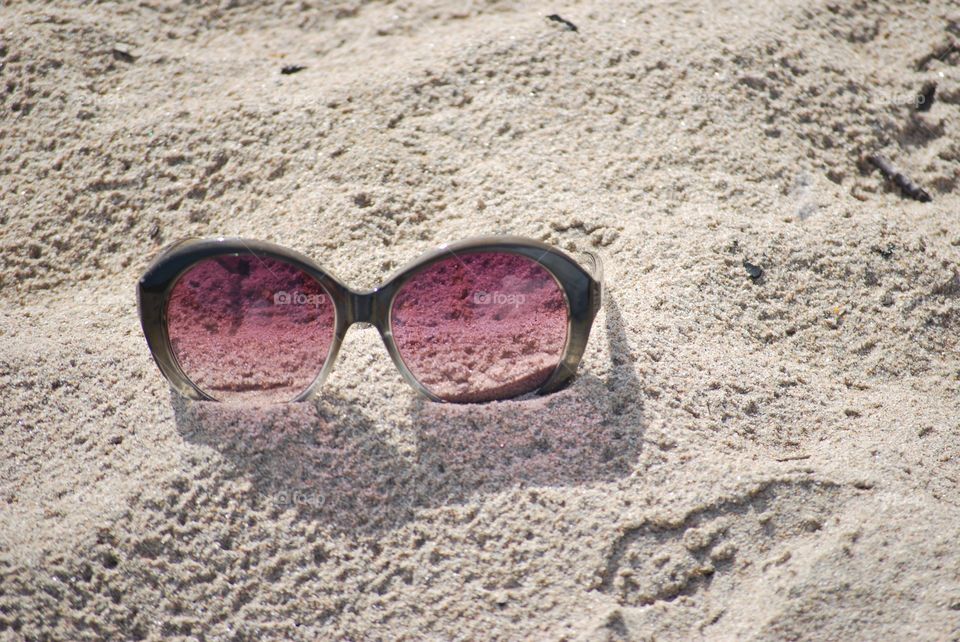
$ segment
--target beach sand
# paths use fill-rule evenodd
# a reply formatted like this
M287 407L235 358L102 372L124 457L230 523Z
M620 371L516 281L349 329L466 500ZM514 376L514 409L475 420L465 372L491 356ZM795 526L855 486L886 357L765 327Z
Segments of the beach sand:
M960 634L960 65L960 11L945 2L516 2L299 2L230 0L214 5L159 0L98 4L4 2L0 14L0 639L415 640L957 639ZM174 396L152 360L139 326L134 291L138 277L162 245L184 236L241 236L272 241L308 254L356 288L373 287L403 263L443 242L500 232L528 236L571 251L595 250L606 263L606 299L575 383L548 397L463 406L426 403L401 379L375 330L352 328L317 403L252 407L185 401ZM904 198L865 158L880 152L933 196L930 203ZM916 100L928 80L938 83L933 102Z

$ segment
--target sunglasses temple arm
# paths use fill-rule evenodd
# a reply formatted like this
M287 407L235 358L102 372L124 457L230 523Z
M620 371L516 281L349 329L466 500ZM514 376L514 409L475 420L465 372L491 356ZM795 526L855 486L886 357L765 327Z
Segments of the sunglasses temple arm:
M587 270L592 278L594 283L591 289L591 293L594 299L593 304L594 313L602 307L602 294L604 283L604 270L602 261L599 255L591 252L585 252Z

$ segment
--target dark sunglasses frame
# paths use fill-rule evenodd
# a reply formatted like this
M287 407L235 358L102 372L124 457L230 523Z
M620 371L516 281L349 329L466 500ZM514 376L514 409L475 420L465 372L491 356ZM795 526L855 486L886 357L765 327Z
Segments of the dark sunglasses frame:
M542 394L558 390L570 381L575 374L585 349L593 321L601 305L603 270L599 256L587 252L587 267L583 267L562 251L535 240L510 236L490 236L470 239L440 246L400 268L380 286L370 291L353 290L324 268L302 254L271 243L238 238L184 239L167 246L149 267L138 282L137 297L141 323L148 345L157 364L174 389L184 397L199 400L215 400L186 376L176 358L167 332L166 311L168 298L179 277L198 262L212 257L234 255L249 255L280 260L304 271L324 287L335 305L335 335L327 357L314 381L291 401L304 401L313 398L330 373L348 327L355 323L369 323L377 328L393 361L409 384L427 398L438 402L448 401L434 395L415 378L403 362L392 336L390 314L394 298L407 279L432 263L462 254L485 252L510 253L530 258L550 272L565 293L568 309L567 341L560 363L544 384L531 392Z

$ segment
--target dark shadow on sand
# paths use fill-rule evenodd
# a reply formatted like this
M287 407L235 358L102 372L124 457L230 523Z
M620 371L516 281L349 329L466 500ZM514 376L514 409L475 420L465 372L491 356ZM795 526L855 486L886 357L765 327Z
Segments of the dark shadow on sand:
M476 493L491 493L510 488L572 485L613 480L629 474L640 452L644 423L640 381L636 378L619 310L609 295L605 302L605 331L612 362L606 381L585 372L566 389L545 397L474 405L435 404L415 397L409 411L416 434L416 453L401 454L386 438L376 417L359 412L348 400L327 392L315 403L250 406L188 401L172 395L178 429L187 441L212 446L232 462L238 474L250 480L259 493L272 497L280 509L291 508L303 519L320 520L341 531L370 532L395 527L412 518L416 510L464 502Z

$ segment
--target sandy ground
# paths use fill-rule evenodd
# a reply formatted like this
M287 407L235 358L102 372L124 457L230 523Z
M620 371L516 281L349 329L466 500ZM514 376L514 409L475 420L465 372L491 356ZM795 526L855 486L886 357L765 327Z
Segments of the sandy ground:
M960 9L943 2L515 2L221 2L219 6L164 0L91 4L60 1L0 5L0 639L571 639L957 639L960 634L960 197L960 51ZM184 235L244 235L305 251L356 287L371 287L400 265L437 244L479 233L513 233L604 256L608 293L576 384L550 397L463 407L425 403L400 379L374 330L351 331L319 403L257 408L183 402L172 395L148 353L137 319L133 285L159 247ZM932 194L930 204L906 199L863 160L870 151L883 153ZM915 98L926 80L939 83L934 102L918 112ZM578 25L578 32L544 16L556 13ZM744 260L764 271L751 279Z

